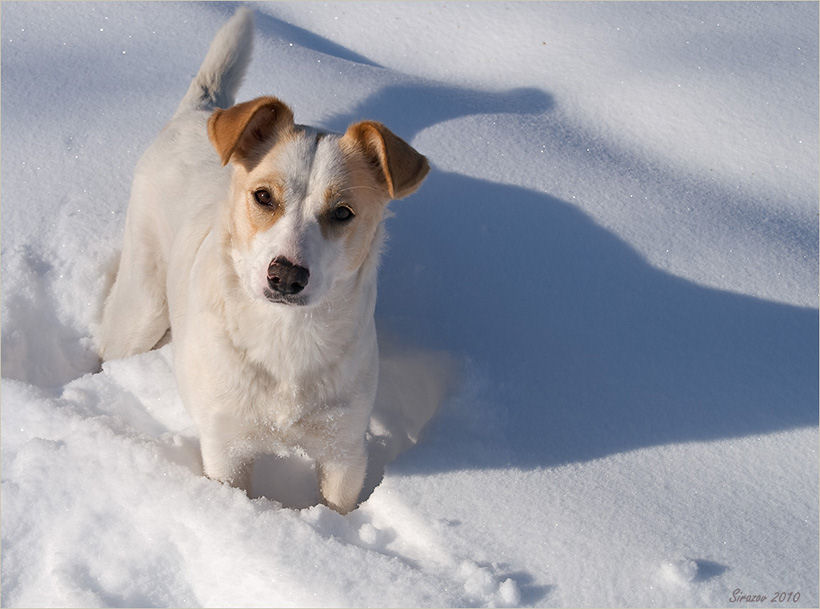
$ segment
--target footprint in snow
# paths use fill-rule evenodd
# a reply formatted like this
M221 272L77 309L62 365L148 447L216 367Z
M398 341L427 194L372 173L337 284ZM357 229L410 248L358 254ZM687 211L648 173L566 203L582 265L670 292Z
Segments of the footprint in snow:
M412 568L435 575L452 583L454 589L461 590L464 605L494 607L514 607L521 603L521 594L518 583L512 578L505 576L497 565L477 562L454 553L442 539L435 525L427 522L414 510L397 497L387 492L378 490L359 509L345 517L319 506L302 511L303 517L322 534L399 560Z
M681 586L686 586L702 582L717 576L727 570L727 567L711 561L685 558L669 560L663 562L659 570L661 580L666 583Z

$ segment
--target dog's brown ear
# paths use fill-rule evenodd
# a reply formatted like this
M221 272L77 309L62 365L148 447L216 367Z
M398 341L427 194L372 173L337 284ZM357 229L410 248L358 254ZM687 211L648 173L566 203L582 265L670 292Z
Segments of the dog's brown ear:
M363 121L349 126L343 138L354 143L361 149L385 186L391 199L399 199L414 193L429 172L429 165L426 158L380 123L373 121Z
M227 109L217 109L208 120L208 137L219 154L223 166L233 158L250 170L256 163L263 152L262 144L266 142L279 130L293 123L293 114L289 107L275 97L262 97L235 105Z

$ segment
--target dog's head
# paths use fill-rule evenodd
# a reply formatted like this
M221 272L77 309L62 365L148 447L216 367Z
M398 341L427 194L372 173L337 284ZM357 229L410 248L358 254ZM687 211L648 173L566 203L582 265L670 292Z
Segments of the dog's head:
M207 123L209 137L224 163L234 165L229 225L235 267L243 285L252 297L289 305L318 305L336 282L352 279L372 253L387 202L415 192L429 171L428 160L378 122L366 121L351 125L343 135L323 133L294 123L292 111L275 97L263 97L222 110L216 110Z

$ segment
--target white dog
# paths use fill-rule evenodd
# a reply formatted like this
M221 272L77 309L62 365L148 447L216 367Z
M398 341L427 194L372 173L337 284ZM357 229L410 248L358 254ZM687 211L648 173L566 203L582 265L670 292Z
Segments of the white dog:
M378 358L374 318L377 270L383 236L383 218L387 201L409 195L417 189L430 168L425 158L379 123L366 121L351 125L343 135L294 124L292 111L277 98L267 97L232 105L250 57L253 29L251 13L241 8L218 33L199 71L173 117L141 159L135 173L125 227L124 244L116 278L104 306L98 342L103 359L119 358L153 348L171 328L175 370L181 395L199 429L204 472L208 477L247 489L254 455L293 449L301 450L316 461L321 493L328 506L344 514L356 507L366 471L365 435L377 388Z

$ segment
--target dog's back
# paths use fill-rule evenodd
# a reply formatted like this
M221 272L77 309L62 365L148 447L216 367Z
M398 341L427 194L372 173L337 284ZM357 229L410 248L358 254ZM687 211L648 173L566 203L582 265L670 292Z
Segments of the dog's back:
M231 172L223 166L207 138L207 122L214 109L232 106L250 60L253 43L253 26L252 11L241 7L216 35L197 74L192 81L171 120L143 155L137 165L132 186L122 252L117 277L107 298L97 339L100 355L106 360L124 357L149 350L156 345L170 327L166 294L167 265L174 239L180 236L180 228L192 218L203 217L196 224L205 225L218 208L218 193L225 193ZM190 230L182 237L196 241L197 235Z

